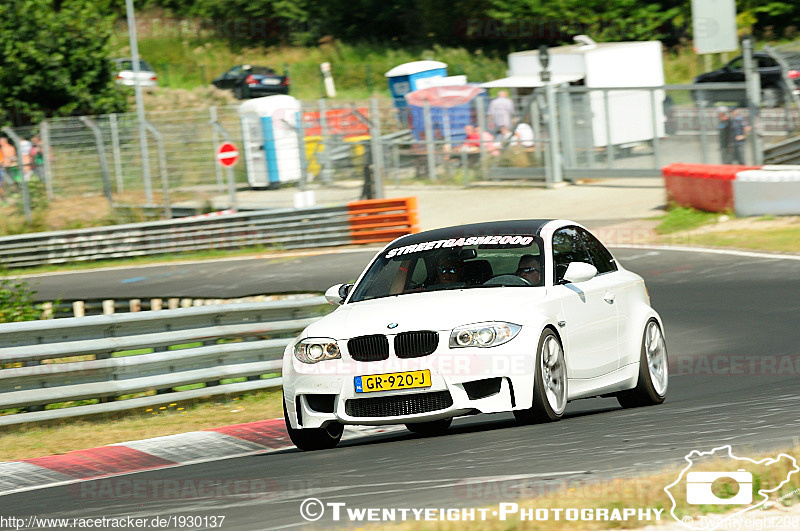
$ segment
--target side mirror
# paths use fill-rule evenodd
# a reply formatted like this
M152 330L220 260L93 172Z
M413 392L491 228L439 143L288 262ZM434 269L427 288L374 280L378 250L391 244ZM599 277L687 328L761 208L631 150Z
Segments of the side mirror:
M340 306L344 301L347 297L351 288L352 288L353 284L340 284L330 287L325 293L325 297L327 301L331 304L336 306Z
M577 283L587 281L593 278L597 275L597 270L595 266L582 262L571 262L568 266L566 271L563 277L564 281L571 283Z

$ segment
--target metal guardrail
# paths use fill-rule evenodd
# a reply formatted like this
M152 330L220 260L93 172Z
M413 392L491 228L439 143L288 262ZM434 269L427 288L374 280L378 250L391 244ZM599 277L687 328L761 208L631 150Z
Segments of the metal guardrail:
M208 396L237 394L280 386L281 357L285 347L297 333L332 308L322 296L299 300L208 306L159 311L4 324L0 326L0 368L0 396L0 410L20 408L27 411L0 416L0 426L6 426L123 411ZM47 405L94 399L99 403L44 410ZM192 384L205 384L205 388L177 391L173 389ZM221 380L247 378L244 382L220 383ZM155 396L124 397L154 392Z
M764 160L765 164L796 164L800 163L800 137L794 137L778 143L765 147L764 152Z
M253 211L212 217L149 222L94 228L0 237L0 263L9 268L142 256L212 249L229 249L253 246L267 246L285 249L292 249L330 245L346 245L351 243L348 210L346 206L321 208Z

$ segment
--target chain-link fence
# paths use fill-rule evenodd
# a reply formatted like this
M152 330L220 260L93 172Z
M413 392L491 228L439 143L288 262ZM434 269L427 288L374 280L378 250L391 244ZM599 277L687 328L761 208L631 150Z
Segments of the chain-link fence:
M396 108L390 99L342 102L326 100L295 102L293 107L258 113L242 111L256 99L234 106L148 113L147 156L143 152L135 113L51 119L35 127L16 128L10 136L34 143L37 157L19 161L17 174L5 169L6 200L25 201L17 191L23 172L31 184L41 182L50 199L105 194L113 203L159 206L166 200L175 205L228 207L238 199L247 207L299 206L296 191L317 191L316 203L340 202L383 195L383 187L413 182L435 182L468 185L479 181L517 179L537 181L614 176L656 176L662 166L673 162L760 163L763 147L793 136L800 127L800 114L789 98L783 107L761 107L757 112L742 106L743 83L659 86L655 87L603 88L563 85L553 88L549 98L545 88L514 90L513 98L515 110L509 130L495 130L487 115L490 100L484 90L458 103L429 101ZM232 141L242 152L234 176L238 192L231 199L225 171L217 162L216 150L222 141ZM270 188L269 194L255 197L249 189ZM150 182L146 182L143 160L149 169ZM725 133L727 124L739 129Z

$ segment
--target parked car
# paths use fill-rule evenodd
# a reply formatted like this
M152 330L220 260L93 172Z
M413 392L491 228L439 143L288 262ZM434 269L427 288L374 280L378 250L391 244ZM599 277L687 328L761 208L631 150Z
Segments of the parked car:
M251 98L279 94L288 94L290 86L290 77L277 74L272 68L263 66L239 65L232 68L212 81L212 84L218 88L232 90L237 99Z
M134 65L132 59L128 58L117 58L112 60L115 66L115 82L121 85L130 86L135 86L135 78ZM152 87L158 85L157 75L153 68L145 60L139 59L139 84L143 87Z
M567 220L524 220L481 223L444 228L400 237L379 251L355 283L332 286L324 296L339 308L310 325L285 348L282 373L285 423L291 440L301 450L332 448L340 441L344 425L404 424L411 432L427 435L445 432L454 416L511 411L520 423L560 420L569 401L592 397L615 397L624 408L661 404L665 400L668 384L667 349L660 317L653 308L642 277L624 268L600 241L581 225Z
M784 81L781 67L775 59L765 52L755 52L752 58L756 61L761 83L761 103L763 107L778 107L783 105L789 95ZM719 69L699 75L694 80L695 84L708 83L720 83L741 82L745 81L743 56L738 56ZM719 102L732 103L743 107L747 105L745 89L730 89L728 90L697 90L692 92L693 98L698 106L711 106ZM787 74L794 84L789 89L797 94L800 89L800 54L787 54L785 58L790 67Z

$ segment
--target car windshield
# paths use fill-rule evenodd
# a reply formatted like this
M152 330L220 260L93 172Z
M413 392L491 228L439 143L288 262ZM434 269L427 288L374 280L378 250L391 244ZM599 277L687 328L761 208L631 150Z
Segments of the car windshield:
M118 67L120 71L130 70L131 72L134 68L132 60L122 60L118 62ZM152 67L144 60L140 60L139 65L140 71L153 71Z
M362 279L355 287L350 303L390 296L421 292L496 287L524 287L541 286L544 275L541 239L532 235L509 235L481 235L441 240L435 240L403 245L402 241L395 246L387 248L373 263Z
M270 68L266 67L252 66L249 72L252 74L257 75L275 75L275 71Z

